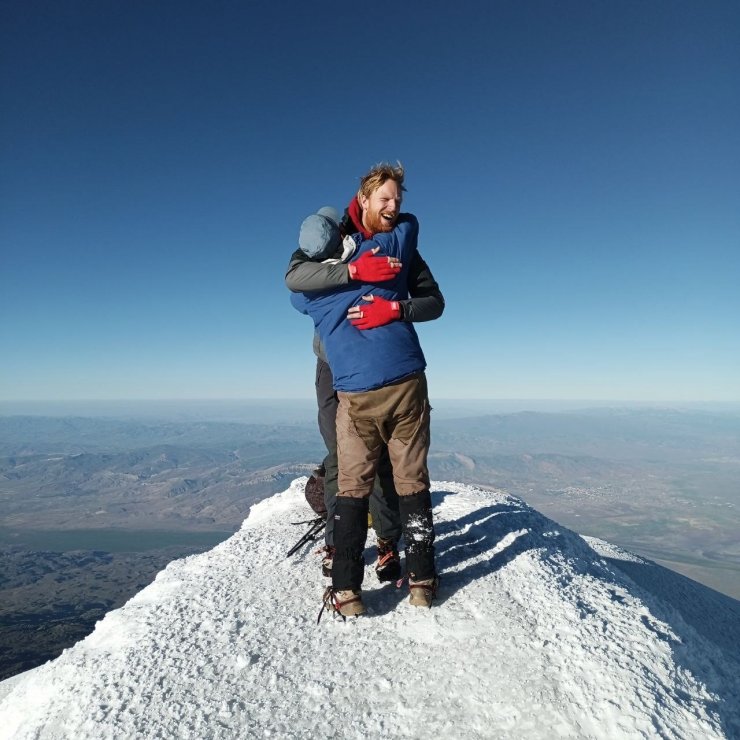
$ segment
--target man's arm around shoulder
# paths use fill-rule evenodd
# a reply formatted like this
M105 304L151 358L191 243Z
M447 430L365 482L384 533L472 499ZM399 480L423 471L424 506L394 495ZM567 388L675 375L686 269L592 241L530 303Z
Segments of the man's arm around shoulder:
M285 277L286 285L291 292L307 292L320 291L343 286L349 284L349 276L347 264L343 263L328 263L311 261L302 250L298 249L292 255Z
M438 319L442 314L445 307L445 301L438 284L434 278L430 269L419 253L415 250L408 275L408 288L410 299L401 301L401 319L410 322L422 322Z

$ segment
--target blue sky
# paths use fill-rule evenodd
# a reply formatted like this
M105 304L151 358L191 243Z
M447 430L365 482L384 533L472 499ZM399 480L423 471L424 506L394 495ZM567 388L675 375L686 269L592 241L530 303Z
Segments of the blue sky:
M323 205L346 206L362 174L376 161L401 160L407 169L406 207L421 223L420 248L445 294L448 309L440 320L418 327L429 365L430 395L441 398L522 398L740 401L740 5L735 2L404 2L396 4L199 2L10 2L2 3L0 22L0 399L236 398L310 397L314 391L310 320L291 309L282 278L303 217Z

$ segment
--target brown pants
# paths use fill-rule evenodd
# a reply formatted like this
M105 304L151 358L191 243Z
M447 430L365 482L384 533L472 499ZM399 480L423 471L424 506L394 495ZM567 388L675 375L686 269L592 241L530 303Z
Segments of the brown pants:
M338 392L339 404L337 412L337 440L339 464L339 495L357 498L367 497L371 494L377 467L383 445L387 445L396 489L400 497L429 490L430 483L427 462L430 440L430 412L426 379L423 372L398 382L372 391L356 393Z

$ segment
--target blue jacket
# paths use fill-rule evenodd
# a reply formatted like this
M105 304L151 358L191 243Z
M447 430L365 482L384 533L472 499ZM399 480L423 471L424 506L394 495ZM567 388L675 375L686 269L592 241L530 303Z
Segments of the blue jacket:
M291 302L297 310L312 317L317 331L323 343L333 376L335 391L360 392L379 388L424 370L426 363L415 329L410 322L396 321L368 330L357 329L346 318L348 308L366 303L361 297L371 294L391 300L402 300L408 298L407 283L411 259L417 248L418 222L412 214L401 214L393 232L378 234L360 244L350 262L377 246L382 247L377 254L398 257L402 263L402 269L393 280L377 284L365 284L352 281L347 285L324 292L291 293Z

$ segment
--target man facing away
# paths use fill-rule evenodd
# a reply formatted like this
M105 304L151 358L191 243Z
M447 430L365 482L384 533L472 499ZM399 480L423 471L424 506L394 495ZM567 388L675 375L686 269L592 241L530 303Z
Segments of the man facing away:
M392 278L376 285L353 281L329 291L296 293L291 297L295 308L312 316L331 368L339 402L337 413L337 439L339 464L338 491L334 520L334 557L331 586L326 597L342 616L364 613L361 590L364 571L363 553L367 529L368 503L383 446L387 446L399 501L411 595L410 603L417 606L431 606L437 581L434 559L434 533L427 461L429 445L429 405L425 373L426 363L413 326L405 321L372 322L379 305L385 317L401 318L401 302L408 299L409 272L417 251L418 223L413 215L400 213L404 172L400 166L378 165L363 178L356 200L349 206L361 228L362 240L348 267L348 276L355 275L368 258L381 256L397 272Z

